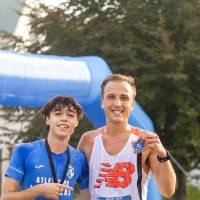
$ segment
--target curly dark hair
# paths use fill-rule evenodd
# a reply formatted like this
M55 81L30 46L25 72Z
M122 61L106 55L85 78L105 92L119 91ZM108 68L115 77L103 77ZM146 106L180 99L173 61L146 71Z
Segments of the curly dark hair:
M80 104L76 101L74 97L68 96L58 95L48 100L47 102L40 111L40 114L46 119L47 115L49 118L51 110L52 111L61 110L66 107L69 109L73 108L76 111L78 119L81 119L83 116L83 110Z

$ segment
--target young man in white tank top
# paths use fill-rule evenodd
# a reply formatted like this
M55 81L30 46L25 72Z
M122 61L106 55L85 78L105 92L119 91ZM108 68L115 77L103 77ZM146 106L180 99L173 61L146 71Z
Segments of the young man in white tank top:
M146 200L147 196L147 187L149 179L150 169L157 183L158 188L162 195L168 198L173 195L175 191L176 177L167 152L163 146L157 134L139 129L128 124L128 120L130 113L134 106L136 91L135 83L133 78L118 74L110 76L104 80L101 87L102 97L102 108L104 109L106 117L106 126L99 129L84 133L80 141L78 146L86 155L89 164L90 188L91 200ZM139 138L143 141L145 149L142 153L142 157L140 157L133 151L133 145ZM141 162L141 169L138 167Z

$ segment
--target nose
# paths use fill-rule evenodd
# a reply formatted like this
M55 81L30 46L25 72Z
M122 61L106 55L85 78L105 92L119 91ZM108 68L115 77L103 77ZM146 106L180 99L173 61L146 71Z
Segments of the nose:
M61 117L61 120L65 122L67 121L67 114L65 113L63 113Z
M121 100L118 98L116 98L114 102L113 102L115 106L121 106Z

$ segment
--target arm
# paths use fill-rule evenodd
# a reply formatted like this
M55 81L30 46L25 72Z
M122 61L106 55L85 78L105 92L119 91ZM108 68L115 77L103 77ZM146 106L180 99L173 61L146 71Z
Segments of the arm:
M24 199L31 200L38 195L40 195L39 191L34 187L31 188L20 192L17 192L19 187L19 183L15 180L9 177L6 177L4 181L3 187L2 190L2 196L1 200L11 200Z
M91 199L90 196L89 189L83 189L85 190L80 190L80 193L83 200L90 200Z
M175 191L176 181L176 176L171 163L170 160L163 162L162 163L158 161L157 156L162 157L166 157L167 155L166 151L161 142L157 134L150 132L146 132L142 137L143 141L144 139L145 146L150 152L149 157L149 161L150 167L155 178L158 188L162 195L168 198L172 196L173 195Z
M80 152L80 160L81 172L80 176L77 180L77 181L80 191L81 196L83 200L88 200L92 199L90 197L89 188L88 190L89 184L89 168L85 154L82 152Z
M157 155L153 154L149 156L150 165L151 169L154 176L160 192L161 192L162 195L168 198L172 196L173 195L175 191L176 181L176 176L170 161L169 160L165 162L161 163L157 160Z
M34 198L34 194L33 196L32 192L22 191L24 192L17 192L17 191L19 187L19 183L15 180L9 177L6 177L3 185L2 191L2 195L1 200L9 200L22 199L24 198L28 200L32 200Z
M96 130L92 130L92 131L87 132L82 135L78 144L77 148L84 153L88 163L87 167L85 164L85 169L88 168L89 163L93 147ZM90 200L91 199L89 189L80 189L80 192L82 199L86 200Z
M19 186L24 177L24 164L25 160L24 156L22 156L24 151L26 150L27 145L19 145L13 150L9 165L6 171L5 175L5 179L3 183L2 192L2 199L4 200L9 199L7 200L21 199L26 198L27 200L32 199L34 199L33 191L31 190L32 191L27 190L22 192L18 192Z
M77 148L85 154L88 162L89 164L90 157L92 152L93 146L95 135L95 130L92 131L86 132L81 136L81 137L78 144Z
M45 197L53 199L58 200L59 193L61 192L62 188L68 189L72 189L65 185L54 183L39 184L30 188L19 192L18 190L19 186L19 183L15 180L9 177L6 177L3 186L2 191L2 195L1 200L17 200L21 199L32 200L36 197L39 196L45 196Z

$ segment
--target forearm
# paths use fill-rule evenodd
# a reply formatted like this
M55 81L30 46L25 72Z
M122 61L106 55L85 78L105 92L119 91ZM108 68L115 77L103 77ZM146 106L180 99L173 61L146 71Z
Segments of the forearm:
M91 199L90 196L89 189L83 189L85 190L80 190L80 193L83 200L90 200Z
M1 200L17 200L21 199L32 200L37 196L40 196L41 195L41 191L40 191L39 187L35 186L34 187L18 192L8 192L8 191L2 194Z
M157 184L162 195L169 198L169 197L173 195L175 191L176 181L176 176L170 161L167 161L163 163L159 163L158 161L158 169L156 177Z
M149 156L150 168L152 171L158 186L159 190L162 194L163 195L168 198L173 195L175 191L176 179L175 173L171 164L170 159L169 153L166 150L162 144L158 135L154 133L148 131L146 135L145 133L142 137L144 141L145 146L149 151Z

